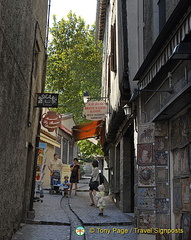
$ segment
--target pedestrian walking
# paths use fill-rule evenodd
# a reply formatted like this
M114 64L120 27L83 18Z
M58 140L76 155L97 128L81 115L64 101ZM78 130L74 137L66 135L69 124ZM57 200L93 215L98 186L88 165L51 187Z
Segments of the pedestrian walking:
M98 208L99 206L100 213L99 211L99 216L103 216L103 210L104 210L106 205L105 202L104 195L105 197L104 189L105 191L104 186L105 185L99 185L98 188L99 192L96 193L96 200L98 201L97 206Z
M98 161L96 160L95 159L92 163L93 168L93 172L92 172L90 181L89 185L90 189L89 187L89 193L91 201L91 202L90 206L94 206L95 205L94 200L94 196L96 195L96 191L98 191L99 181L99 176Z
M80 167L78 163L78 159L76 158L74 158L73 162L74 163L70 165L71 174L70 179L70 196L72 191L73 186L73 182L75 185L75 195L77 195L77 191L78 185L77 185L80 179Z

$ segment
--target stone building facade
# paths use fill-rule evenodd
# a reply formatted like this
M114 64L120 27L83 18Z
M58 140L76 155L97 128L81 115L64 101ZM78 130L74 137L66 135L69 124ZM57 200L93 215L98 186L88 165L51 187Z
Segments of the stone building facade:
M102 77L103 95L107 97L110 110L106 119L104 151L106 156L106 168L109 173L110 191L113 195L116 203L122 210L128 212L132 211L132 205L135 214L137 227L143 229L152 229L150 234L139 234L138 239L142 240L147 239L153 240L158 239L189 239L191 207L189 202L191 177L190 162L191 103L190 99L191 85L191 59L190 55L191 21L191 2L187 0L133 1L124 0L119 1L115 0L105 1L98 1L98 11L97 20L98 38L103 41L103 72ZM181 57L174 59L174 49L182 43L184 48ZM176 232L165 233L159 232L159 229L175 229ZM129 113L125 116L122 110L126 103L129 108Z
M46 44L47 18L48 0L38 0L31 1L27 0L17 1L4 1L0 0L0 7L0 79L0 113L1 117L0 128L0 160L1 177L0 186L1 194L0 203L1 207L0 230L0 239L9 239L13 233L18 227L20 222L24 220L27 216L28 211L32 210L31 188L34 179L33 175L38 135L40 110L35 108L36 102L36 93L42 92L44 88L46 63Z
M149 237L152 239L189 239L190 218L191 210L189 199L191 198L190 191L191 174L190 169L190 148L191 116L190 112L191 106L190 96L191 86L191 77L190 73L191 67L191 61L182 56L175 59L174 50L179 44L190 45L191 29L190 21L191 11L191 5L190 1L159 1L158 8L158 26L154 20L152 26L150 26L150 20L144 22L145 26L145 33L143 36L143 43L150 41L149 46L145 47L143 53L143 62L135 75L134 80L138 81L138 92L134 91L134 103L138 110L136 114L138 121L138 143L136 147L137 154L136 159L137 179L136 183L137 187L135 196L137 203L135 208L138 227L143 228L152 227L158 229L175 229L177 233L163 234L157 230L154 235L140 236L140 240ZM148 3L143 9L156 8L153 3ZM152 19L153 10L146 13L148 19ZM188 54L189 50L186 46L184 54ZM152 40L150 37L151 33L156 34ZM165 21L162 19L165 15Z
M103 145L103 149L105 154L104 169L104 174L110 185L110 193L113 197L113 199L123 212L134 212L134 136L134 121L131 113L126 116L123 109L131 95L131 89L133 90L136 85L136 83L130 80L129 74L133 74L133 70L129 72L129 65L138 67L137 54L133 49L134 48L128 49L128 44L137 45L136 39L138 34L130 28L127 28L127 18L133 24L137 25L137 20L134 16L136 9L136 4L133 2L129 3L129 7L127 12L127 5L126 1L102 0L104 1L98 1L97 22L97 38L103 42L103 54L102 77L102 96L105 97L109 107L108 113L105 120L105 137ZM128 66L128 53L132 56Z

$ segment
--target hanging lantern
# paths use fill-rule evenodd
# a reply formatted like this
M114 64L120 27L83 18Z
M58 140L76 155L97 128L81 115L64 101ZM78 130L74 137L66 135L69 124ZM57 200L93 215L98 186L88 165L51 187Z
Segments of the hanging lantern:
M47 113L42 115L42 126L48 129L49 132L53 132L56 129L61 125L61 115L56 113L57 112L51 111L47 112Z

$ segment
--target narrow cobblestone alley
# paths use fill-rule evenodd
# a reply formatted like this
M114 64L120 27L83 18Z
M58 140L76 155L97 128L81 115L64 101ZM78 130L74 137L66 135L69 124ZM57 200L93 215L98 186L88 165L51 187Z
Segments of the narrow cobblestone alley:
M90 203L88 191L88 184L87 180L81 180L79 184L78 196L73 195L69 198L66 198L60 195L50 195L48 190L43 191L45 194L43 202L34 202L35 215L35 219L29 220L21 226L20 230L12 237L12 240L68 240L88 240L101 239L105 240L112 239L121 239L119 240L127 239L136 240L137 236L134 232L132 224L132 216L122 212L116 207L107 195L106 200L107 206L103 217L98 216L99 211L97 207L93 207L89 206ZM85 229L85 234L79 237L76 233L76 228L80 226Z

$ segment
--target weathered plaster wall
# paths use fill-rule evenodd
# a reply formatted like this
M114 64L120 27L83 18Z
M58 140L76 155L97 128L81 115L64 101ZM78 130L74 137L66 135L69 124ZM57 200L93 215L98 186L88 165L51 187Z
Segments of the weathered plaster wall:
M0 203L1 207L0 230L0 239L9 239L13 232L18 226L20 222L25 218L29 208L33 167L34 163L35 145L38 123L39 110L34 108L35 102L35 93L40 92L43 87L43 83L45 71L45 63L44 44L46 32L47 0L30 1L32 0L12 1L8 0L4 1L0 0L0 80L0 114L1 118L0 125L0 163L1 175L0 188L1 194ZM34 59L33 50L35 35L38 42L39 50Z

